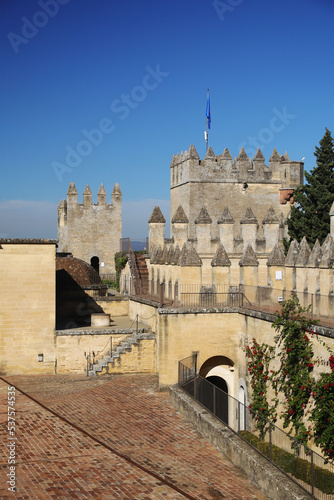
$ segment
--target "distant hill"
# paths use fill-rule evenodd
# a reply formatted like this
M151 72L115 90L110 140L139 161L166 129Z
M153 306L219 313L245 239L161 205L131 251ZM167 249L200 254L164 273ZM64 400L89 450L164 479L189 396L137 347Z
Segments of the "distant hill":
M146 240L136 241L131 240L131 244L133 251L139 251L144 250L146 244Z

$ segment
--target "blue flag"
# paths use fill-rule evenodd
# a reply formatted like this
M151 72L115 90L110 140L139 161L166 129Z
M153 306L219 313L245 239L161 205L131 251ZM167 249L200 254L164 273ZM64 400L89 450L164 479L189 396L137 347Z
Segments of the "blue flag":
M207 121L208 125L208 129L210 129L211 124L211 120L210 103L210 96L208 91L207 101L206 112Z

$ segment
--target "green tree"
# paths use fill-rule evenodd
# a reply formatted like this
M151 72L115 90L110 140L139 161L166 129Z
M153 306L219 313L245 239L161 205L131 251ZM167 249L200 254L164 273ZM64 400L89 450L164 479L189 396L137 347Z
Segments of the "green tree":
M317 166L312 169L310 173L305 172L306 184L298 187L295 191L294 197L296 205L291 208L291 216L287 222L290 241L296 239L299 243L304 235L312 248L318 238L321 245L330 231L330 220L329 213L334 200L334 142L330 132L326 127L326 131L320 142L320 147L316 147L315 154Z

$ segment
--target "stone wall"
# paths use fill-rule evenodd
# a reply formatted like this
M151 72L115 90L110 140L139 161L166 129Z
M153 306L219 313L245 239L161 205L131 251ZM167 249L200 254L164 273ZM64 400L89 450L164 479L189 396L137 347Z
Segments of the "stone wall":
M179 206L182 206L189 221L188 238L196 238L195 221L203 206L207 209L212 220L212 235L214 239L218 237L219 229L217 225L225 207L228 207L236 223L233 236L238 237L239 223L248 208L251 207L260 226L270 206L274 209L277 215L286 218L290 209L290 205L293 201L293 191L298 185L303 183L303 163L291 161L286 153L282 156L274 149L267 165L260 149L251 161L243 148L234 160L227 148L223 154L216 156L210 146L204 159L201 160L194 146L190 146L189 151L174 156L171 165L171 222ZM171 237L173 237L173 224L171 224Z
M46 240L0 240L0 279L1 289L0 312L0 374L5 375L32 373L54 373L56 356L54 335L55 321L55 242ZM38 354L43 355L43 361L38 360Z
M308 500L312 497L306 493L252 448L237 435L220 422L207 411L181 390L174 386L171 389L170 398L176 409L186 417L186 419L222 453L235 465L257 486L265 493L270 500L280 500L284 499L297 500Z
M81 259L90 264L93 257L99 258L99 270L100 274L115 273L114 254L120 250L120 240L122 237L122 194L119 186L116 182L112 194L112 204L106 202L106 193L102 184L97 195L98 201L97 205L92 203L92 192L87 185L83 195L83 203L78 203L78 194L74 183L70 183L67 195L67 200L62 200L58 207L58 252L68 252L72 253L74 257Z

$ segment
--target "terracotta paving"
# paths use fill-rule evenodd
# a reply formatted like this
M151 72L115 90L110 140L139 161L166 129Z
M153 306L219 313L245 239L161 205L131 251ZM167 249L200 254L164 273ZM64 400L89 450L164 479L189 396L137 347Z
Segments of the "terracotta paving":
M211 500L228 499L267 499L264 495L235 467L190 425L171 405L168 392L159 392L156 377L148 375L105 376L91 379L80 375L44 376L6 376L7 381L28 395L15 390L15 459L16 493L9 492L7 483L9 470L8 459L10 453L8 445L13 441L9 434L7 426L8 391L6 383L0 378L0 499L127 499L136 500L185 499Z

